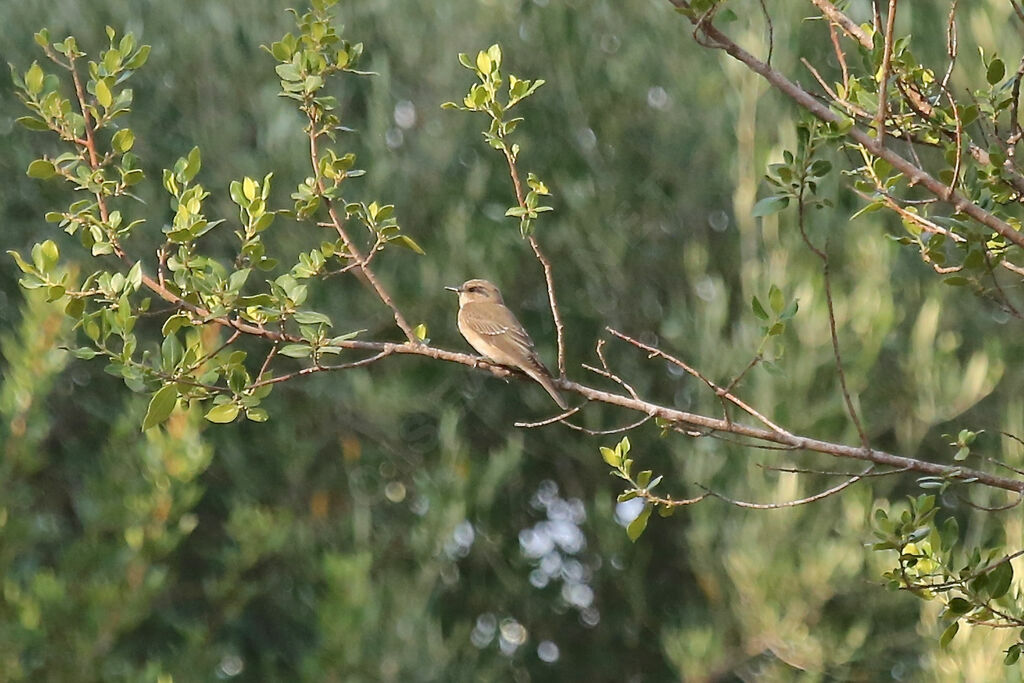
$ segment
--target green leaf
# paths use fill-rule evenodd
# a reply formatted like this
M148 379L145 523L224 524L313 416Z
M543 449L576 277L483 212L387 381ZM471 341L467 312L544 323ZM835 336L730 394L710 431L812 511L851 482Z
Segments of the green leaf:
M950 613L958 616L968 613L972 608L972 604L967 600L961 597L954 597L949 602L947 606Z
M1016 663L1019 659L1021 654L1022 644L1020 643L1016 643L1009 647L1004 658L1004 665L1010 666Z
M769 196L758 201L754 206L751 213L752 217L762 217L776 213L787 207L789 202L789 198L782 196Z
M638 487L642 488L646 488L650 482L653 474L652 470L645 470L640 472L637 476L636 482Z
M770 317L762 305L757 296L753 296L752 299L751 305L753 313L757 318L767 321Z
M279 354L282 355L293 358L302 358L309 357L312 353L312 348L306 345L298 344L289 344L280 349Z
M959 622L954 620L943 632L939 640L939 646L943 648L947 647L959 630Z
M785 303L783 295L780 289L773 284L770 288L769 293L769 302L770 306L775 313L778 314L783 310Z
M171 414L177 403L177 389L175 385L167 385L155 392L149 404L142 426L142 431L145 431L164 422Z
M266 422L269 418L269 414L265 409L259 408L248 408L245 413L248 420L255 422Z
M97 102L107 110L113 102L113 97L109 87L106 83L106 79L97 79L95 87L95 93Z
M420 255L425 255L426 252L411 238L406 235L400 235L388 240L388 243L397 244L411 250Z
M621 465L621 457L616 452L616 451L610 448L602 446L600 448L600 452L605 462L610 466L614 468L619 468Z
M30 163L27 169L27 175L30 177L44 180L53 177L56 173L56 168L52 162L44 159L36 159Z
M490 74L492 67L492 61L487 53L483 51L480 51L477 56L476 61L476 67L482 74L486 75Z
M646 528L652 509L652 505L646 504L640 514L627 526L627 535L632 542L636 542L643 533Z
M25 75L25 84L26 88L30 94L35 95L39 94L43 88L44 79L45 75L41 67L34 61Z
M111 144L114 150L122 154L132 149L135 140L133 131L129 129L123 129L114 134Z
M986 80L991 85L995 85L1002 81L1005 76L1005 65L1002 60L998 58L994 58L989 65L986 74Z
M41 131L45 131L49 129L49 127L46 122L33 116L24 116L16 118L15 122L30 130Z
M1009 561L1000 564L993 569L989 574L990 584L988 587L988 592L992 599L997 599L1005 595L1011 585L1013 578L1013 569Z
M237 416L239 412L239 406L234 403L227 403L214 407L206 413L205 418L211 422L221 424L232 422Z
M294 315L294 319L301 324L324 324L330 326L332 325L330 318L325 314L313 311L297 311Z
M425 341L428 335L428 329L426 323L420 323L413 329L413 333L415 337L421 341Z

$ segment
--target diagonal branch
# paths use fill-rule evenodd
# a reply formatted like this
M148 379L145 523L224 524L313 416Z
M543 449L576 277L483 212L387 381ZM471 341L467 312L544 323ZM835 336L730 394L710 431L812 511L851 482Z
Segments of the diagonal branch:
M312 167L318 192L327 208L332 225L345 244L346 248L359 268L360 273L364 276L381 300L392 312L396 323L411 344L415 344L419 342L411 327L375 274L369 267L368 260L348 234L344 227L344 222L338 214L332 202L326 194L326 186L319 169L318 150L318 142L319 135L316 129L316 122L310 116L309 127L309 148Z
M551 313L556 330L557 348L557 364L559 377L564 379L566 371L564 332L564 327L555 293L552 265L540 248L539 242L533 234L528 234L528 240L535 255L543 268ZM510 150L506 146L503 150L514 186L517 202L521 208L527 208L525 197L515 161Z

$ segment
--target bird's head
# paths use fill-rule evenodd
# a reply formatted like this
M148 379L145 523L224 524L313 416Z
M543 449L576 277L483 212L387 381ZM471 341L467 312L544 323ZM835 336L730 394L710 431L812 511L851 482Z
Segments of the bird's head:
M465 282L460 287L445 287L450 291L458 292L460 306L467 303L482 302L503 303L503 299L499 290L496 286L487 280L479 279L472 279Z

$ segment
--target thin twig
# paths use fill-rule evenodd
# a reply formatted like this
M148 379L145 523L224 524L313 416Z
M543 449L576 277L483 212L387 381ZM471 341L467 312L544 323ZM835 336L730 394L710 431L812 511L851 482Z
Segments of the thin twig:
M564 421L561 423L570 428L581 432L591 436L604 436L627 432L631 431L641 426L648 421L652 419L650 415L646 415L638 420L629 424L620 427L603 430L593 430L577 425Z
M860 474L854 475L842 483L808 497L780 503L754 503L733 499L716 492L701 484L695 484L711 496L717 498L737 507L763 510L789 508L816 502L840 492L868 475L875 466L871 465Z
M822 261L828 319L831 340L835 363L840 383L841 390L848 413L854 423L864 449L869 450L870 446L867 436L848 390L839 344L833 299L830 278L830 262L827 253L813 244L806 231L805 222L805 204L804 199L805 185L802 181L797 199L798 225L801 236L808 248Z
M884 37L884 46L881 77L878 93L879 98L878 111L875 120L876 134L879 145L884 144L885 129L885 121L887 112L888 94L888 82L890 74L894 37L894 25L896 12L897 0L889 0L886 31ZM877 3L875 7L877 13Z
M514 426L520 428L536 428L562 421L566 418L580 411L585 406L581 405L569 409L555 416L536 422L513 422Z
M722 388L704 376L698 371L683 361L657 348L644 343L612 328L606 327L608 332L634 346L648 352L651 357L659 357L680 368L703 382L717 395L729 401L763 423L770 429L784 433L788 432L772 421L738 397ZM725 416L726 423L730 422L730 418Z
M350 237L344 227L344 223L338 214L333 203L326 195L326 186L319 167L318 146L319 135L316 128L316 122L310 115L309 126L309 152L316 185L321 198L327 209L332 225L344 243L349 254L359 266L360 273L364 276L384 304L391 310L396 323L411 344L417 344L421 341L415 336L412 328L372 270L368 267L368 263L355 243Z
M564 379L566 371L564 331L564 327L556 297L552 265L542 251L539 244L534 235L530 233L527 237L535 256L540 263L543 269L551 313L556 331L557 353L557 362L559 377ZM505 148L504 152L513 184L517 202L521 208L527 208L525 196L515 162L509 149Z
M879 472L874 472L860 473L845 471L833 471L808 468L788 467L777 467L758 463L757 466L765 470L785 473L853 477L858 476L863 478L882 477L907 472L909 468L901 468Z
M395 352L396 348L387 348L372 356L348 363L335 365L316 365L276 377L259 380L252 384L249 388L253 389L286 381L299 377L319 372L323 372L347 370L365 366L381 360Z
M835 7L832 3L827 0L810 0L822 13L829 21L841 27L845 34L853 38L866 47L871 48L871 39L863 29L855 22Z

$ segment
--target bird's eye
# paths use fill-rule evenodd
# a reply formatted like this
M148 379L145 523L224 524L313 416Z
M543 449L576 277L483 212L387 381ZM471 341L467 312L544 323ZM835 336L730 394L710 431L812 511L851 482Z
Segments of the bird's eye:
M469 288L470 293L471 292L478 293L482 292L482 289L478 286L473 286Z

